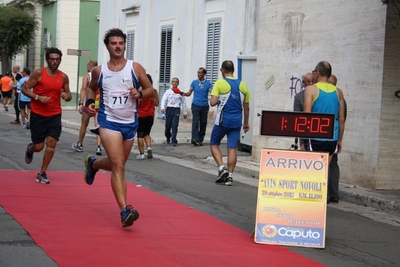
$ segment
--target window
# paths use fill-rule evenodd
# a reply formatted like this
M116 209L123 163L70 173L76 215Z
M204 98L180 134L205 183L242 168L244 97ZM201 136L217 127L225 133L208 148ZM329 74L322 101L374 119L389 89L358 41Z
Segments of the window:
M171 78L170 76L171 74L171 67L172 45L172 32L173 34L172 26L166 26L161 29L161 34L160 55L160 72L159 80L160 84L163 83L169 83Z
M134 47L135 31L128 31L127 33L127 37L126 54L126 58L132 60L134 59Z
M213 83L218 79L219 71L220 44L221 21L220 19L213 19L208 21L207 40L206 63L207 74L207 78Z
M159 85L159 96L161 101L164 92L170 88L171 72L172 47L173 26L163 26L161 29L160 57ZM159 105L158 110L158 117L162 116L160 110L162 105Z

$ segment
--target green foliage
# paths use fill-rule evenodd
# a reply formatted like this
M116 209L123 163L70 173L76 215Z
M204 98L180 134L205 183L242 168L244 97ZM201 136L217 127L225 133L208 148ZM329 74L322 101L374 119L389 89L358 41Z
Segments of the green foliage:
M390 5L396 8L397 12L396 12L394 21L391 24L392 28L397 28L399 26L400 16L400 0L381 0L381 2L385 5Z
M2 51L10 56L13 56L19 53L26 47L34 40L35 32L38 27L38 23L35 16L28 12L13 6L6 6L2 5L0 8L0 47L1 51Z

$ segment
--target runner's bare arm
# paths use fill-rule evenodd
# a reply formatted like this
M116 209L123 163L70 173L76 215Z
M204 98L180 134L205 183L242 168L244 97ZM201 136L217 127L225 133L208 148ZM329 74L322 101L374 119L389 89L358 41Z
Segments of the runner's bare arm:
M142 88L141 93L142 91L142 95L140 98L140 95L137 90L132 90L132 96L136 98L136 99L141 98L149 98L153 97L154 91L154 89L149 80L143 67L143 66L138 63L134 62L133 64L133 68L137 77Z
M66 101L68 102L71 101L72 97L72 96L69 85L69 80L68 76L64 73L62 74L63 82L64 82L63 89L61 94L61 98Z

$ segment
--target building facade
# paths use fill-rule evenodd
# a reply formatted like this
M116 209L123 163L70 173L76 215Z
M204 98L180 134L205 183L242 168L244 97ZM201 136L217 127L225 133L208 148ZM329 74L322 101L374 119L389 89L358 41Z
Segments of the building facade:
M199 67L204 67L208 70L206 78L214 82L220 77L220 66L223 60L229 59L236 62L239 54L256 53L257 39L256 32L257 26L254 22L257 15L257 7L259 0L236 1L174 0L165 1L161 0L102 0L100 14L99 59L108 60L108 54L104 46L102 33L110 28L117 27L122 29L128 34L127 51L127 57L141 63L153 78L155 88L159 88L160 98L170 86L170 82L173 77L178 77L180 81L180 90L188 91L192 80L197 78L197 71ZM209 114L213 115L213 109Z
M76 107L77 106L82 77L86 72L86 64L89 59L93 58L97 59L98 51L98 38L99 22L100 0L43 0L41 1L26 1L34 5L36 14L38 18L39 26L35 39L25 52L16 56L13 60L13 64L17 64L23 67L27 67L33 70L47 65L45 61L45 49L48 47L57 47L62 51L63 55L62 62L59 68L69 76L70 87L73 97L72 101L68 102L62 102L64 106ZM24 1L15 0L6 2L8 4L17 4ZM78 57L75 52L78 50L87 52ZM67 52L73 50L71 54Z
M341 181L375 189L400 189L399 164L400 152L397 148L400 144L400 99L396 99L394 93L400 86L398 77L400 60L399 45L400 30L391 28L389 24L395 13L393 7L384 5L378 0L331 1L325 0L276 0L170 0L101 0L100 15L100 34L110 28L119 27L128 33L127 57L141 63L152 76L161 94L168 88L172 77L180 78L180 88L186 91L200 66L206 67L208 71L207 78L214 81L219 78L219 70L222 60L229 59L239 63L249 55L256 58L254 77L251 144L253 161L259 161L261 148L289 149L295 138L260 136L260 120L255 116L263 110L291 111L293 107L293 96L301 90L301 75L313 70L318 62L324 60L329 61L338 80L337 86L342 89L348 106L346 126L342 152L339 156ZM98 59L107 60L107 54L100 35ZM245 71L238 69L239 76ZM253 78L248 74L244 80Z
M400 88L399 73L400 52L399 47L400 29L392 29L389 25L396 11L390 6L382 5L381 1L373 0L333 1L322 0L314 1L265 1L260 2L260 22L258 36L258 58L255 103L255 111L268 110L293 110L293 97L300 89L300 84L295 82L304 74L313 70L319 61L325 60L331 63L333 72L338 78L337 86L343 90L347 105L347 116L343 144L343 151L339 155L340 181L375 189L400 189L399 164L400 152L397 148L400 144L400 101L393 93ZM288 149L294 140L289 138L273 138L254 134L252 157L255 162L260 159L260 150L265 147ZM260 121L256 120L252 127L259 129Z

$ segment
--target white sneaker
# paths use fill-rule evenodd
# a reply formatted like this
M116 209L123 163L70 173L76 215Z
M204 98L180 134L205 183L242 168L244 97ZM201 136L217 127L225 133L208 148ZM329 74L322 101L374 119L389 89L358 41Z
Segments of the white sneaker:
M97 146L96 151L96 155L102 155L102 150L100 146Z
M143 154L141 154L137 156L136 159L140 160L144 160L145 159L145 155Z

